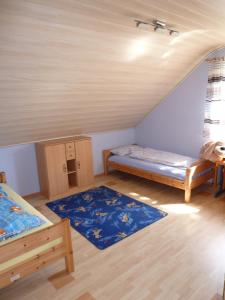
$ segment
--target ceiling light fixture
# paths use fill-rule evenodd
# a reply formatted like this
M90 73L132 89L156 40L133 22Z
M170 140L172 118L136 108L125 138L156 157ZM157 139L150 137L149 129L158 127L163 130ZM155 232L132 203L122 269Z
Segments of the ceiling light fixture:
M169 36L178 37L179 36L179 32L175 30L170 30L169 34L171 35Z
M154 31L162 33L165 33L167 29L166 25L167 24L158 20L153 20L152 24L150 24L154 27Z
M137 27L140 29L145 30L149 30L150 26L150 24L149 23L136 20L135 19L136 24L136 28Z
M136 27L145 30L150 30L151 27L153 27L155 32L162 33L166 33L173 37L177 37L179 35L179 31L169 28L167 24L166 23L159 20L153 20L152 22L148 22L139 20L134 20L136 23Z

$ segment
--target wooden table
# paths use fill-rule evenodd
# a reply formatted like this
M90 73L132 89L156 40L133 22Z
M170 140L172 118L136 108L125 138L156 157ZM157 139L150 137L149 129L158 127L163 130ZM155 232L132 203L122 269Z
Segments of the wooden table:
M225 158L223 161L219 161L215 162L215 167L214 184L214 193L215 197L219 196L221 193L225 192Z

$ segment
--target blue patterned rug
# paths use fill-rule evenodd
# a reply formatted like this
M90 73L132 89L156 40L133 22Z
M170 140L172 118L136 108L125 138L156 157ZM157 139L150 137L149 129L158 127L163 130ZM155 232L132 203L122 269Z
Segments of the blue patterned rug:
M104 249L116 243L143 228L159 220L167 215L167 213L138 201L104 186L100 186L100 187L88 190L68 197L63 199L54 201L46 204L49 208L62 218L69 218L72 227L85 237L99 249Z

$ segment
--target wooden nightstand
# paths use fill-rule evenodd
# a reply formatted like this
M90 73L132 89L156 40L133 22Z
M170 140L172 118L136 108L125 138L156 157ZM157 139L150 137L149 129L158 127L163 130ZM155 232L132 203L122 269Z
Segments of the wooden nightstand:
M215 162L215 167L214 184L214 193L215 197L219 196L221 193L225 192L225 158L223 161L219 161Z

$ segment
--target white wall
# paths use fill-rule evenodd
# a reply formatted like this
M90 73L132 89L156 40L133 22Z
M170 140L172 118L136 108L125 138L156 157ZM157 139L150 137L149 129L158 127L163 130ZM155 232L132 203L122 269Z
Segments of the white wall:
M0 169L6 172L7 176L7 180L10 186L17 192L21 195L25 195L37 192L40 190L38 177L36 157L34 144L25 144L23 145L19 145L7 147L0 148ZM107 132L92 134L88 135L92 137L93 150L94 168L94 173L98 174L103 172L102 154L102 150L121 145L135 142L135 129L126 129L124 130Z
M203 62L167 97L149 114L146 117L136 128L136 142L141 145L148 146L158 149L175 152L181 154L188 155L197 158L201 147L203 143L204 107L204 101L206 96L207 82L207 63ZM225 56L225 49L218 50L209 55L211 57Z

